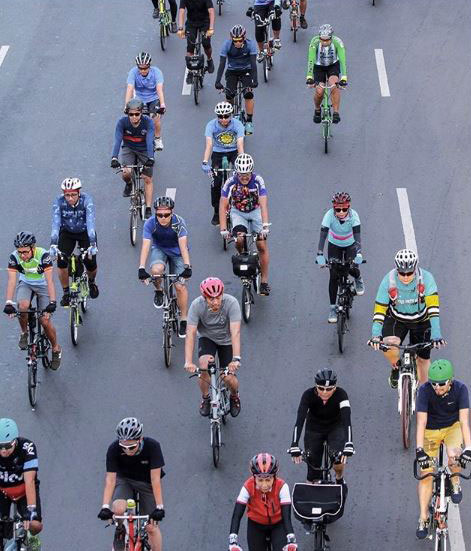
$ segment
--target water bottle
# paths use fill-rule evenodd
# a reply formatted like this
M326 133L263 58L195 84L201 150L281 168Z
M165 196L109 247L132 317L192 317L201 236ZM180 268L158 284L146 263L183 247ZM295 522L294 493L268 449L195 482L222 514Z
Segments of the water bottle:
M134 499L127 499L127 511L128 515L130 515L134 516L136 513L136 503Z

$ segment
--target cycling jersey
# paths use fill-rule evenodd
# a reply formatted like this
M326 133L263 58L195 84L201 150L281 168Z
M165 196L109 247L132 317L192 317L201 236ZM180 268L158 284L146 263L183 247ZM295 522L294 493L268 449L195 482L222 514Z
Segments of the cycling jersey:
M389 316L399 321L409 323L416 323L430 320L432 340L441 338L439 311L439 297L436 283L432 274L425 270L417 268L413 281L407 284L402 283L398 278L397 271L393 270L384 276L378 290L375 302L372 331L372 337L381 336L385 317ZM423 298L418 288L418 277L422 278L424 289ZM392 286L397 292L397 296L393 301L390 296Z
M92 196L87 193L81 193L76 204L73 206L68 203L63 195L58 196L53 203L52 228L51 235L51 244L57 245L60 231L63 230L74 234L87 232L90 242L96 243L95 220L95 207L93 201Z
M223 44L220 55L223 57L227 57L227 69L230 71L237 71L252 70L252 64L250 56L257 54L257 48L255 42L249 39L245 39L244 45L240 48L236 47L231 39L227 39Z
M8 271L15 271L19 272L19 280L32 285L46 285L46 280L43 272L48 269L52 269L53 265L51 258L48 251L40 247L35 247L34 254L32 258L28 261L23 261L15 249L10 256L8 266Z
M25 490L24 473L31 471L38 471L38 460L36 446L31 440L22 437L18 437L15 449L11 455L7 457L0 457L0 491L7 495L11 500L15 500L25 496Z
M144 437L142 442L140 451L134 455L127 455L119 445L119 441L117 439L109 446L106 457L106 471L110 473L116 473L119 477L151 483L151 470L161 468L165 465L163 456L159 442L152 438L148 437ZM162 478L165 474L162 469L161 476Z
M191 304L188 314L188 325L197 326L198 336L202 337L206 337L218 345L232 345L230 327L230 322L241 322L241 312L239 303L235 297L224 293L220 309L216 312L211 311L208 307L206 300L201 296L195 299Z
M245 129L243 124L238 119L232 118L229 124L226 127L220 124L217 118L216 118L209 121L206 126L205 132L205 136L213 139L213 152L225 152L237 150L237 140L244 137L245 133Z
M280 5L280 0L254 0L254 6L268 6L271 4L276 5L274 4Z
M228 178L221 190L221 196L227 199L230 199L232 207L233 207L242 212L250 212L260 207L258 199L262 196L267 196L267 193L263 178L253 172L248 185L242 185L236 173L232 177Z
M331 45L327 46L321 46L319 35L312 38L309 48L308 55L308 66L306 78L313 78L314 70L315 65L326 67L332 65L338 61L340 62L340 71L342 76L347 76L345 47L341 39L335 36L332 37Z
M282 518L281 506L291 504L290 492L288 486L282 478L275 478L272 488L270 492L264 493L256 488L255 478L252 476L246 480L237 498L237 503L247 506L247 515L249 519L260 524L267 525L271 525L281 522Z
M359 230L360 224L360 219L356 211L350 208L347 215L344 219L339 219L335 214L333 207L327 211L324 216L321 225L321 229L326 228L328 232L328 242L340 247L347 247L353 245L356 240L354 234L354 228ZM319 250L323 250L323 242Z
M213 4L212 0L180 0L179 9L187 9L187 20L194 24L200 24L209 23L209 14L208 9L213 8Z
M181 256L180 246L178 240L179 238L188 236L186 224L184 219L176 214L172 214L171 224L167 227L161 225L155 216L153 216L146 221L143 228L143 239L152 239L152 248L158 248L169 256Z
M429 381L419 387L417 398L417 412L422 412L427 413L427 420L426 429L433 430L440 429L451 426L459 420L459 410L469 408L469 395L468 390L465 384L457 380L453 380L449 392L441 396L437 395Z
M142 75L138 69L138 67L134 67L128 72L127 83L134 87L136 97L145 103L149 103L158 99L156 88L158 84L164 84L163 72L158 68L154 66L151 66L146 76Z
M128 116L124 116L119 119L116 126L114 148L113 146L112 157L117 157L121 144L135 151L146 153L149 158L154 158L153 140L154 138L154 124L151 118L143 114L137 128L132 125Z

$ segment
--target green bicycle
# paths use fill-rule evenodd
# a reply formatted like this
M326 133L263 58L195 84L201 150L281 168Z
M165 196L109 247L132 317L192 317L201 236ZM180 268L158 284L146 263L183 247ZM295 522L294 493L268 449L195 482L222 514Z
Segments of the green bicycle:
M322 137L324 141L324 150L326 155L328 152L328 141L332 138L331 127L333 123L332 121L333 115L333 109L331 99L331 95L330 90L334 88L343 89L345 87L340 86L338 82L331 85L329 85L325 82L326 83L317 83L324 89L324 93L321 105L321 127Z
M168 38L170 34L171 24L171 17L170 10L166 6L165 0L159 0L158 8L159 12L158 19L159 23L160 39L160 43L162 51L165 51L166 47L166 43Z

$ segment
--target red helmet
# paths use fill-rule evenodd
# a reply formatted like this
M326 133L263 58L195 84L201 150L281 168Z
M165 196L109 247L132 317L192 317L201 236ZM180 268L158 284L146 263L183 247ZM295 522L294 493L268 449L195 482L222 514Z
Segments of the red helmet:
M252 458L250 462L250 469L253 475L256 476L263 477L276 476L279 466L278 459L277 461L276 457L268 453L259 453Z
M214 277L209 277L201 282L200 286L200 290L203 296L211 298L215 298L220 296L224 291L224 285L222 281L218 278Z
M332 202L334 206L337 205L342 205L346 204L350 205L351 201L351 196L346 192L338 192L340 193L335 193L332 198Z

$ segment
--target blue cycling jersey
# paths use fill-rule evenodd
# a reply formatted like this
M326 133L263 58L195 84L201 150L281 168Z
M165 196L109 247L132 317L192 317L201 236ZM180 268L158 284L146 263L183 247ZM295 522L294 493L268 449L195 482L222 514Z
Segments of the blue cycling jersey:
M121 144L133 150L141 152L145 154L150 158L154 158L153 140L154 138L154 124L151 118L145 115L142 116L139 125L135 128L131 123L129 117L126 115L119 119L116 126L114 146L112 153L112 157L118 156Z
M228 39L223 44L220 55L227 58L227 69L231 71L238 71L251 70L252 66L250 56L257 54L257 48L255 42L247 38L242 48L238 48L233 44L232 40Z
M96 243L95 218L95 208L92 196L82 191L77 202L73 207L68 203L63 195L58 196L53 203L52 216L51 244L57 245L60 231L63 230L73 233L81 233L86 231L91 243Z
M143 230L143 238L152 240L152 248L157 248L161 250L168 256L181 256L181 252L178 239L182 237L188 236L186 224L184 219L176 214L172 214L171 224L166 227L161 225L154 215L145 222Z
M360 225L360 219L356 211L350 208L348 214L342 221L336 216L333 207L326 212L322 221L321 226L328 228L328 241L333 244L340 247L347 247L352 245L355 241L353 234L353 228Z
M244 125L237 119L232 118L227 127L220 124L217 118L215 118L208 122L205 130L205 136L213 138L213 152L220 152L237 151L237 140L245 135Z
M153 65L146 76L142 75L136 66L129 71L127 79L127 84L134 86L136 97L146 103L158 100L156 88L158 84L164 84L163 72L158 68Z

